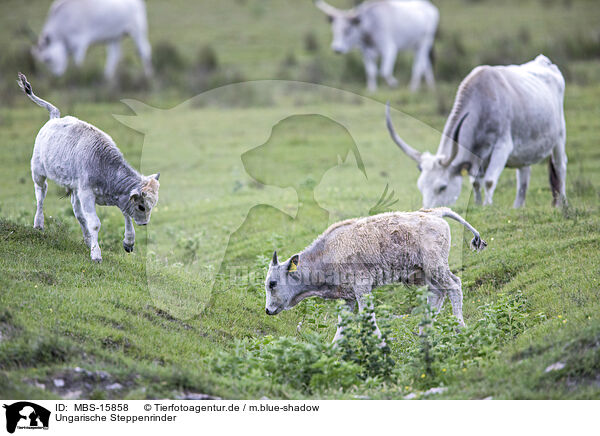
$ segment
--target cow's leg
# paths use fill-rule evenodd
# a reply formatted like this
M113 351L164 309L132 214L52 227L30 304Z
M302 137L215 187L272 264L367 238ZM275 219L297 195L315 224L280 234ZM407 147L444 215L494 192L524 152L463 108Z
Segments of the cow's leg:
M83 214L85 219L86 225L90 238L90 255L92 260L96 262L102 262L101 251L98 242L98 235L101 224L95 209L95 196L91 190L79 190L78 196Z
M367 81L367 87L368 91L372 92L376 91L377 87L377 75L378 71L377 64L377 53L373 50L364 50L363 53L363 60L365 68L366 75Z
M519 208L524 206L530 178L531 168L530 166L525 166L527 167L518 168L516 172L516 185L517 183L516 192L516 197L513 206L515 208Z
M414 92L418 90L422 79L425 78L429 87L433 89L434 87L434 83L433 74L429 57L429 53L431 49L431 43L426 41L419 46L414 52L414 58L411 76L410 89Z
M446 297L446 290L441 290L434 288L430 288L430 292L427 299L428 304L435 310L436 316L440 312L444 301Z
M382 56L380 69L382 77L386 80L387 84L391 87L398 87L398 80L393 76L397 55L397 48L391 45L387 47Z
M342 319L340 315L338 315L338 326L335 335L333 339L333 343L337 342L341 337L342 337L344 328L340 325L342 321ZM356 304L356 300L346 300L347 309L351 312L353 312L355 308Z
M556 145L552 151L549 164L550 180L551 189L553 194L553 206L557 207L561 206L565 206L568 204L566 194L566 181L567 161L567 157L565 149L565 139L563 138L558 145Z
M410 89L412 92L416 92L419 89L420 85L421 78L423 74L424 65L423 64L423 52L422 47L420 47L414 51L412 71L411 74ZM427 56L427 53L424 54Z
M136 32L132 32L131 36L136 46L139 55L143 65L145 75L149 78L153 75L153 70L151 58L151 46L148 40L146 30L139 30Z
M475 204L480 205L482 204L481 187L481 181L479 178L470 176L470 180L472 185L474 197Z
M441 292L446 292L451 302L453 314L458 320L461 326L465 326L465 325L462 313L463 298L462 289L462 284L460 278L455 275L449 270L448 270L431 282L437 290Z
M129 253L133 251L135 240L135 232L132 220L129 216L124 214L125 224L125 232L124 236L123 245L125 251Z
M512 140L510 138L506 138L497 142L495 147L491 155L489 163L484 176L484 188L485 194L484 205L491 205L493 201L493 195L501 173L505 167L509 156L513 148Z
M423 57L424 64L423 75L424 73L425 80L428 86L431 90L435 90L435 80L433 71L432 56L433 45L434 41L432 40L427 42L425 50L424 59Z
M363 294L357 298L358 305L359 311L363 311L367 306L365 299L365 294ZM374 325L375 329L375 333L380 339L382 336L382 334L377 324L375 314L373 310L371 317L371 319ZM380 347L382 347L386 345L385 341L382 340L381 344L380 342Z
M89 45L86 41L83 41L73 48L73 60L74 62L77 67L81 67L82 66L85 59L87 50Z
M36 203L36 213L34 219L34 228L42 230L44 229L44 224L43 205L47 191L47 184L46 177L36 173L32 173L32 177L34 182L35 189Z
M88 230L85 218L78 195L77 191L73 191L71 194L71 201L73 209L74 214L80 224L82 230L84 241L88 247L91 248L91 239L90 234Z
M108 43L107 48L107 56L105 68L104 75L106 79L111 80L114 76L116 72L117 66L121 56L121 41L117 39L112 41Z

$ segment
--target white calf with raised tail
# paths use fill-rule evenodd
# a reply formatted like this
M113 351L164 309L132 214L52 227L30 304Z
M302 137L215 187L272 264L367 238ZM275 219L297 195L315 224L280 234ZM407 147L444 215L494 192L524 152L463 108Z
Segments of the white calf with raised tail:
M143 176L128 164L120 151L110 136L92 125L71 116L60 117L60 111L52 104L36 96L25 76L19 72L18 84L28 97L34 102L49 111L50 119L40 130L36 138L31 163L32 176L35 186L37 205L34 228L44 229L43 205L47 190L47 178L66 188L70 194L74 213L81 226L85 242L90 249L91 260L98 262L102 260L98 239L98 235L101 224L95 209L96 204L101 205L116 206L122 211L125 221L125 234L122 247L129 253L134 249L135 233L132 220L139 225L146 225L150 220L151 213L158 200L159 182L159 173L149 176Z

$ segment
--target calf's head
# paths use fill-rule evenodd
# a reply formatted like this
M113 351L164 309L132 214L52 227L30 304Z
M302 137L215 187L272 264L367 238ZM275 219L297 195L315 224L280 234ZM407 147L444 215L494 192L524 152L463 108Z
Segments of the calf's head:
M360 43L362 36L362 32L360 27L361 19L359 15L354 10L346 11L337 9L323 1L320 0L315 2L315 5L326 14L329 22L331 23L333 36L331 47L334 52L342 54L347 52Z
M303 284L301 273L298 269L299 259L299 254L295 255L283 263L278 263L277 254L275 251L272 260L270 264L265 283L266 297L266 304L265 309L267 315L275 315L294 306L299 302L306 288Z
M422 195L422 204L424 208L452 205L456 202L461 192L463 171L471 167L467 164L457 165L453 162L458 153L458 136L463 122L468 114L464 115L457 125L452 143L452 149L449 156L434 154L427 152L421 153L410 146L396 134L391 121L389 103L386 109L386 120L388 129L393 140L398 146L403 151L411 158L417 162L420 175L417 182L417 186Z
M47 33L43 33L40 37L37 43L31 50L33 57L40 62L44 63L54 75L58 76L62 75L66 71L68 63L68 54L67 49L63 41L56 37Z
M160 173L142 178L142 183L141 187L137 187L132 190L124 210L134 221L138 225L146 225L150 220L151 213L158 201L158 193L160 185L158 181Z

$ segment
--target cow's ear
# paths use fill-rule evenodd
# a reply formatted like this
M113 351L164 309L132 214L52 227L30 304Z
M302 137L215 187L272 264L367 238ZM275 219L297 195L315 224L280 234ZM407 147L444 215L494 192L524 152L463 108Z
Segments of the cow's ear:
M288 267L288 272L296 272L298 268L299 258L299 257L297 254L291 257Z
M134 188L130 193L130 199L134 201L138 201L139 200L141 196L141 192L139 188Z
M361 19L360 16L355 16L350 19L351 24L355 26L359 25L361 23Z

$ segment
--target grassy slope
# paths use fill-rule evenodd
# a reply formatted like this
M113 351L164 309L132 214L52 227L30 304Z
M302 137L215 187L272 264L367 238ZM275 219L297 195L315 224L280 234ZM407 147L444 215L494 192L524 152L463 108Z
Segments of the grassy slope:
M23 379L46 380L65 368L77 366L108 371L126 387L126 396L172 395L184 389L239 397L234 388L227 388L197 363L204 355L229 346L233 338L254 337L265 333L294 335L300 313L292 311L273 318L264 316L262 291L233 283L220 284L230 292L218 293L209 310L199 317L173 317L161 309L163 300L150 296L145 275L144 231L138 231L137 251L127 256L121 248L122 220L117 210L101 209L103 264L91 265L68 201L59 198L63 193L51 184L46 208L47 230L42 234L31 229L34 201L28 166L33 138L47 115L23 99L16 99L11 109L0 108L0 158L3 176L0 185L0 388L1 397L46 397L53 394L30 387ZM514 193L514 172L504 172L492 208L469 208L468 218L490 242L489 250L477 256L464 252L462 277L465 290L465 315L467 323L479 317L478 305L494 299L497 293L521 289L529 299L534 313L544 312L549 320L529 330L507 346L500 357L482 370L470 370L445 394L452 398L511 398L598 397L599 356L598 275L599 256L598 196L600 156L594 143L599 126L600 87L597 82L582 86L569 85L566 100L571 208L566 216L550 208L545 165L534 167L527 208L518 212L510 209ZM180 13L186 2L149 2L152 40L177 40L185 56L194 57L198 34L217 49L223 63L234 64L249 78L277 77L280 62L289 50L308 62L312 55L301 48L307 21L322 18L309 6L263 7L256 1L248 1L243 14L230 13L243 6L221 2L210 11ZM463 4L461 8L442 5L443 28L452 33L469 25L472 33L491 28L490 41L513 29L531 26L532 41L527 50L535 51L557 26L566 34L594 22L595 14L588 11L589 2L576 2L568 11L556 4L540 10L538 1L527 2L514 22L511 2L497 3L498 13L489 13L489 2L468 4L469 15L460 13ZM111 114L124 112L122 104L79 102L77 93L50 92L47 97L72 113L110 132L131 162L140 161L143 136L115 121ZM152 247L173 236L157 232L174 220L173 235L193 236L200 226L176 208L161 209L169 200L168 184L149 232ZM426 93L413 96L401 89L391 94L396 106L441 130L445 117L438 112L440 100ZM373 203L368 199L380 192L380 186L345 190L340 181L348 175L343 171L326 177L323 190L341 187L338 201L360 206L359 211L331 204L341 215L359 213ZM230 114L236 119L258 120L270 114L268 108L204 111L204 124L190 134L207 138L213 125L220 133ZM239 178L244 188L217 208L197 202L193 210L212 222L232 222L237 207L253 191L247 179ZM264 131L258 128L233 132L233 139L216 132L209 140L216 148L237 154L263 142ZM160 280L181 291L179 304L202 293L206 285L192 273L164 267ZM385 152L389 144L378 112L347 104L343 111L349 119L363 116L372 127L361 141L371 142ZM215 153L210 161L216 172L193 180L230 193L233 185L228 171L217 177L220 168L231 169L226 153ZM253 234L233 250L251 266L274 245L261 234ZM287 255L302 247L319 229L275 235ZM395 166L410 175L410 183L395 188L401 194L413 192L416 175L412 165L399 158L387 162L393 175ZM156 93L143 98L168 108L187 97ZM568 372L543 374L544 367L559 360L568 362ZM173 15L182 19L183 36L173 34L175 27L163 25ZM481 53L477 38L464 33L468 53ZM450 102L457 83L441 84L442 101ZM29 21L37 29L44 17L35 1ZM312 27L323 46L329 37L325 24ZM18 20L1 27L2 41L7 41ZM318 56L339 66L342 61L325 51ZM180 132L169 139L178 145L189 139ZM92 50L90 64L100 63L100 49ZM579 67L587 72L598 69L593 60ZM218 250L217 241L210 241L201 251ZM385 292L380 298L393 305L397 298ZM453 251L465 250L459 238L455 239ZM390 92L383 88L375 97L389 99ZM5 10L18 15L20 1ZM248 25L246 32L233 31L241 22ZM376 158L366 165L373 171L379 164ZM174 253L174 257L184 259L184 253ZM402 200L406 209L414 204ZM99 391L90 395L108 395Z

